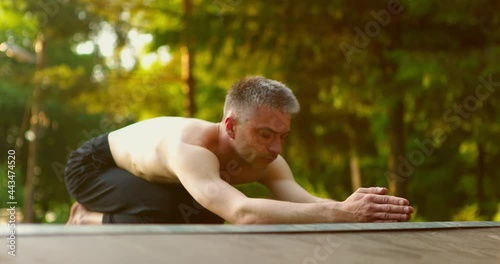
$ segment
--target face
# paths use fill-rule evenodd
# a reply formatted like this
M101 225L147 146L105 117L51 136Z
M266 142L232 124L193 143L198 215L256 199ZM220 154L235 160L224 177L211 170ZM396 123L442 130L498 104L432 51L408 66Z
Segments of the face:
M234 136L233 138L235 150L243 160L253 167L260 169L265 169L269 164L273 162L282 151L283 142L290 130L291 115L274 110L268 107L260 107L255 112L253 116L243 124L236 124L234 127Z

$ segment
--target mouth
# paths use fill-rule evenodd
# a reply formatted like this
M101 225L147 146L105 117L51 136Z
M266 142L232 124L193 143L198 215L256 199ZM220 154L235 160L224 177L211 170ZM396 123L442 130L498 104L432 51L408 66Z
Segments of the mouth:
M264 157L262 158L259 159L263 161L266 163L271 163L277 158L273 157Z

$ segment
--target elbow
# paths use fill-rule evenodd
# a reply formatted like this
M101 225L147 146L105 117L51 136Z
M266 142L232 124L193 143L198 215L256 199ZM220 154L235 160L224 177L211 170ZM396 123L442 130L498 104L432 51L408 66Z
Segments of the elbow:
M259 224L259 222L254 212L247 203L244 203L237 205L232 215L230 223L237 225L246 225Z
M237 219L235 222L232 223L235 225L250 225L257 224L257 222L253 220L255 219L249 218L241 218Z
M255 217L254 217L250 215L244 215L246 216L241 216L237 217L233 223L233 224L238 225L251 225L258 224L258 222Z

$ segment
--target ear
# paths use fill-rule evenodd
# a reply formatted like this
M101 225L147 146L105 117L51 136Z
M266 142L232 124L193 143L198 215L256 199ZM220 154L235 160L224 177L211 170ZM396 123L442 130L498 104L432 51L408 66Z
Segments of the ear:
M236 122L234 118L230 116L228 117L226 117L224 121L225 129L226 132L228 136L232 139L236 138L235 137Z

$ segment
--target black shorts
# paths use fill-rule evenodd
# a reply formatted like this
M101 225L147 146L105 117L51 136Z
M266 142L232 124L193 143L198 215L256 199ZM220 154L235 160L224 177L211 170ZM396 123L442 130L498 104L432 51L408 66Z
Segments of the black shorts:
M104 213L103 223L174 223L178 224L185 223L206 223L217 224L224 223L223 219L199 205L181 184L161 184L148 181L138 177L125 170L118 168L112 156L108 141L108 133L91 139L83 144L75 151L70 154L65 171L65 182L70 195L78 202L91 211Z

